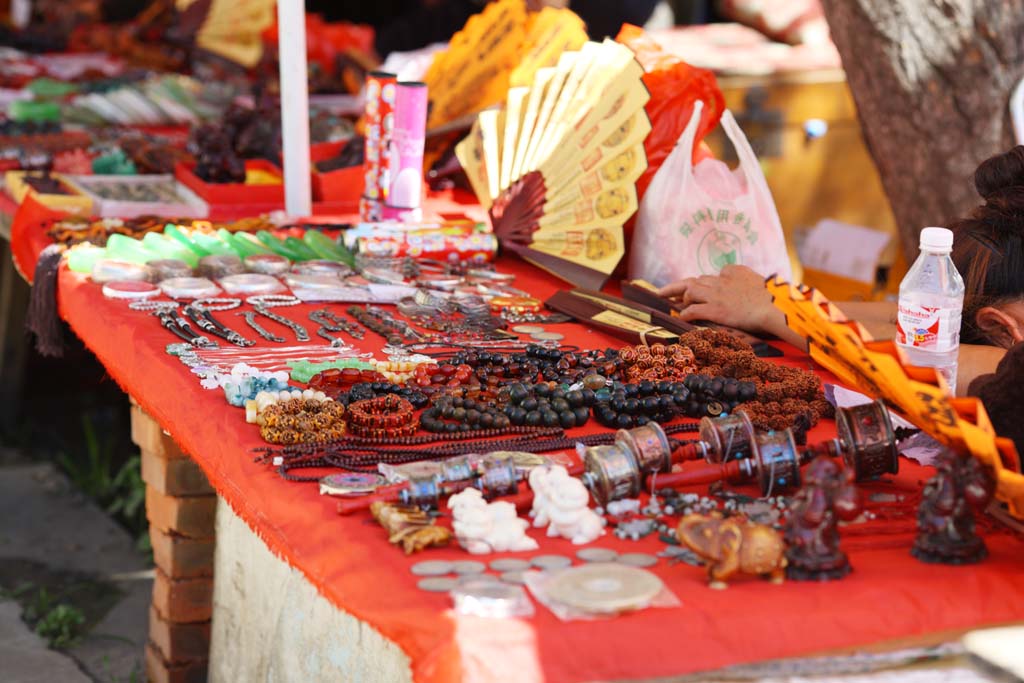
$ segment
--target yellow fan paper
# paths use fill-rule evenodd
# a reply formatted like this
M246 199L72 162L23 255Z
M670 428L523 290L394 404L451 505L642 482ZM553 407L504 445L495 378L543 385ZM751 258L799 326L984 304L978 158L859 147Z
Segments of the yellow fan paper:
M652 128L644 108L650 96L642 81L643 69L626 46L609 40L600 43L587 41L578 51L563 52L554 66L538 68L531 84L510 87L503 108L481 112L467 137L456 148L456 153L481 204L489 209L495 232L505 247L578 286L599 289L614 270L625 252L623 225L639 207L635 183L648 166L643 143Z
M175 5L178 11L182 12L198 2L208 2L208 9L195 38L196 44L209 52L217 54L245 67L255 66L262 56L263 45L261 34L274 22L275 0L176 0Z
M982 403L974 398L962 399L952 398L942 376L933 369L909 366L895 342L875 342L857 323L847 320L837 308L815 290L769 279L767 286L776 306L785 313L788 326L808 340L811 356L845 383L885 402L889 408L956 452L975 457L990 468L996 480L996 498L1007 504L1010 515L1024 520L1024 480L1017 451L1012 441L996 435Z
M560 54L568 49L577 49L587 40L585 25L577 15L569 10L548 7L536 13L527 12L525 0L498 0L489 3L481 13L472 16L463 28L453 36L447 49L437 54L424 77L430 97L428 127L435 128L503 101L509 86L530 84L539 68L553 64Z

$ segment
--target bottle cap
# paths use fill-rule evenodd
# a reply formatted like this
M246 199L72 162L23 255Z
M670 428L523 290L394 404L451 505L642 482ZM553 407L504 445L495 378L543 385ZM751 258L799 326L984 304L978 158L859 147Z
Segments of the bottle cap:
M920 249L932 252L947 253L951 252L954 237L952 231L948 229L939 227L927 227L921 231L919 245Z

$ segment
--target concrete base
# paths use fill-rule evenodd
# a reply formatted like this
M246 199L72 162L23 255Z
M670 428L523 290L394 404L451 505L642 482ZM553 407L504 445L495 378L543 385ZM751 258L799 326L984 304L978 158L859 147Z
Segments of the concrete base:
M239 681L260 681L266 683L307 683L311 681L353 682L378 681L392 683L412 682L409 659L399 647L372 628L329 603L301 573L274 555L252 530L220 499L217 512L212 634L208 679L209 683L235 683Z
M21 609L15 601L0 602L0 670L3 680L9 683L51 683L56 680L65 683L90 683L91 679L80 670L70 658L58 652L48 649L46 642L33 632L28 627L20 618Z

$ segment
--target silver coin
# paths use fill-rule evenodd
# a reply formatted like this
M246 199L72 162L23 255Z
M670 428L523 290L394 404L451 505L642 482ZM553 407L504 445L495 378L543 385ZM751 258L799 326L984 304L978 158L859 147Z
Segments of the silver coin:
M482 573L486 570L486 566L481 562L469 560L464 561L459 561L452 563L452 571L460 575L473 575Z
M581 560L588 562L613 562L617 558L618 554L615 550L598 547L592 547L590 548L584 548L577 551L576 556Z
M417 583L417 587L421 590L429 592L447 592L453 589L457 584L457 580L453 578L436 576L422 579Z
M615 559L618 563L634 567L645 568L657 564L658 558L653 555L642 553L627 553L619 556Z
M515 585L521 585L525 584L525 571L507 571L502 573L500 577L502 582Z
M556 332L536 332L531 334L532 338L538 341L558 341L564 339L564 335Z
M572 561L569 557L558 555L543 555L532 558L531 563L533 566L543 570L551 570L564 568L571 565Z
M490 568L495 571L502 572L517 572L527 570L530 566L530 562L526 560L515 558L504 558L491 561Z
M457 578L457 584L461 586L471 582L494 583L500 583L500 579L498 576L491 574L482 573L478 574L468 574L462 575Z
M440 576L452 573L454 571L453 562L433 560L435 561L423 561L415 564L409 569L414 575L423 576Z
M520 334L532 334L544 332L545 328L535 325L517 325L512 328L513 331Z

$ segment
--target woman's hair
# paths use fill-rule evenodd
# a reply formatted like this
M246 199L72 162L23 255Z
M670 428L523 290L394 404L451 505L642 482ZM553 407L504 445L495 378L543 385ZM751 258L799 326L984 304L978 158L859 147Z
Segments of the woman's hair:
M980 308L1024 299L1024 146L1016 146L1007 152L987 159L974 172L974 185L985 202L966 217L949 226L955 236L951 258L964 279L966 287L960 340L965 343L986 343L985 335L976 327L976 314Z

